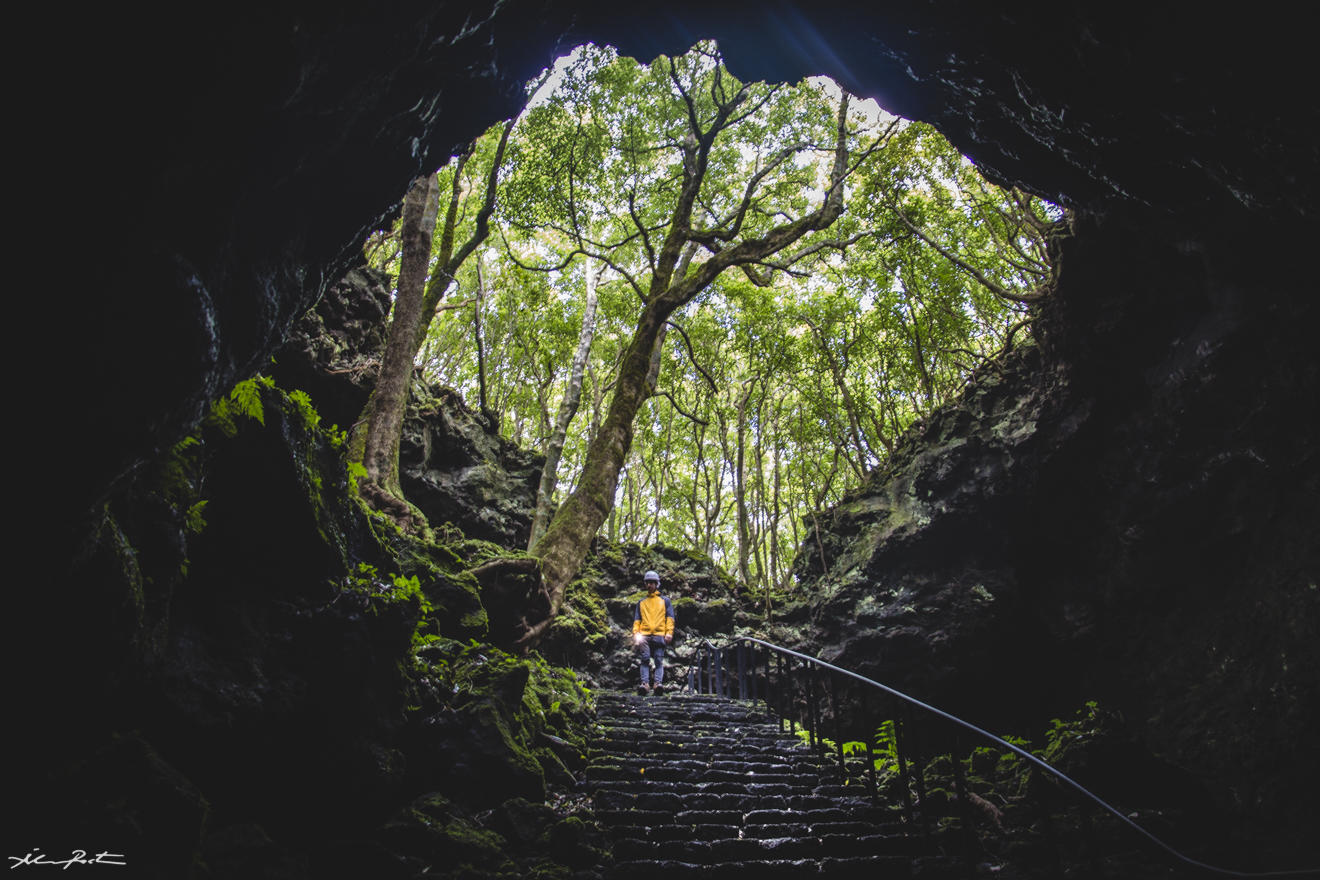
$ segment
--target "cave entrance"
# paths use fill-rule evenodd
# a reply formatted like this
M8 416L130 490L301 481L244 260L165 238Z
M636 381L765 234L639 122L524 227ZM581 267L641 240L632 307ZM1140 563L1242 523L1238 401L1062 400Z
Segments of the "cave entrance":
M793 559L816 512L835 503L890 458L904 430L956 394L976 371L1031 339L1033 308L1055 283L1049 243L1063 223L1058 207L1023 191L995 186L930 125L899 118L820 75L788 85L741 81L727 68L717 43L705 40L681 55L640 62L604 45L582 44L527 85L527 106L512 120L496 124L427 181L434 226L422 239L431 256L424 303L417 358L428 380L454 387L487 422L516 444L550 451L539 506L546 512L582 487L593 442L606 430L627 447L603 533L610 541L683 547L711 557L767 598L793 586ZM407 255L399 223L367 242L368 261L395 275ZM644 382L630 413L610 409L620 389ZM639 345L651 353L647 364L629 354Z

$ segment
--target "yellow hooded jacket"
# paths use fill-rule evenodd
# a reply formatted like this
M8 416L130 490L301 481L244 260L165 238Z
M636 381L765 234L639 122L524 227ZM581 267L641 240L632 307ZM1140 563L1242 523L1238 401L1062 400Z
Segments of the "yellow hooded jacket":
M634 609L633 634L673 636L675 619L672 604L667 597L654 593L639 601Z

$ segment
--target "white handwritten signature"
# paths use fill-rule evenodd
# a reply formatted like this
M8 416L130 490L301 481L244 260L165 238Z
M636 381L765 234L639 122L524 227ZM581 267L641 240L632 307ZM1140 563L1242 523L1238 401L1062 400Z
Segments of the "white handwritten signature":
M11 862L10 869L31 865L50 866L58 866L65 870L74 864L97 865L95 864L126 866L125 855L106 851L90 855L84 850L73 850L69 858L65 859L58 859L50 858L40 852L40 848L36 848L22 857L8 856Z

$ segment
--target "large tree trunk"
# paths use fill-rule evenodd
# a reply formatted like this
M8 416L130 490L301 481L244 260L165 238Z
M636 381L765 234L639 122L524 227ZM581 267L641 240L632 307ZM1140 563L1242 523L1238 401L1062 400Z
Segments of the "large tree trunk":
M589 261L585 273L586 298L580 334L567 385L546 450L546 458L538 490L537 503L528 544L529 550L535 545L545 530L557 482L557 470L562 454L568 427L579 408L584 374L594 337L597 296L596 288L604 265Z
M359 481L359 490L372 506L388 514L403 526L416 527L424 524L404 498L399 483L399 450L403 419L416 350L416 329L420 321L429 260L438 211L438 184L435 174L416 178L404 198L400 231L402 251L397 293L388 338L376 384L368 400L354 440L353 456L357 459L360 442L360 459L367 472L366 478Z
M397 293L387 342L376 385L355 428L350 450L351 459L362 463L368 474L358 485L364 500L393 519L404 529L426 531L426 517L405 499L399 481L399 450L402 428L414 362L441 297L453 281L458 268L487 236L496 195L497 177L514 119L506 122L488 176L484 201L477 215L473 235L456 253L453 248L460 188L458 182L467 158L459 159L436 267L428 282L428 271L438 212L438 178L434 173L415 180L404 198L400 229L402 251Z

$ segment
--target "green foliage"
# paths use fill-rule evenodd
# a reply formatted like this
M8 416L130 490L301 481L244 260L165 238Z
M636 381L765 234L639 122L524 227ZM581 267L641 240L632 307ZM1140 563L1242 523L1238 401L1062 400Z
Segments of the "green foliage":
M229 394L218 399L213 403L204 421L205 424L222 432L225 436L232 437L238 433L238 418L244 418L255 421L264 426L265 422L262 395L263 389L274 389L274 378L258 375L236 384Z
M203 514L208 503L208 499L202 499L189 506L185 515L185 528L188 533L193 534L198 534L205 528L206 524Z
M344 579L340 588L366 596L373 600L370 608L372 613L378 613L377 603L415 603L420 612L422 620L414 637L414 644L424 641L426 620L436 609L422 587L418 575L405 576L398 574L381 575L375 566L364 562L359 562L356 571Z
M321 419L320 415L314 407L310 398L303 390L295 390L288 392L288 399L292 403L294 412L298 414L305 428L310 431L314 431L319 428ZM333 434L339 434L336 430Z
M896 772L898 768L898 747L895 720L887 719L876 728L874 739L875 769L878 773Z
M1068 752L1076 748L1083 748L1093 740L1107 735L1122 724L1116 714L1100 707L1097 700L1086 701L1071 720L1051 719L1050 726L1045 732L1045 747L1035 752L1041 758L1052 764L1060 762Z

